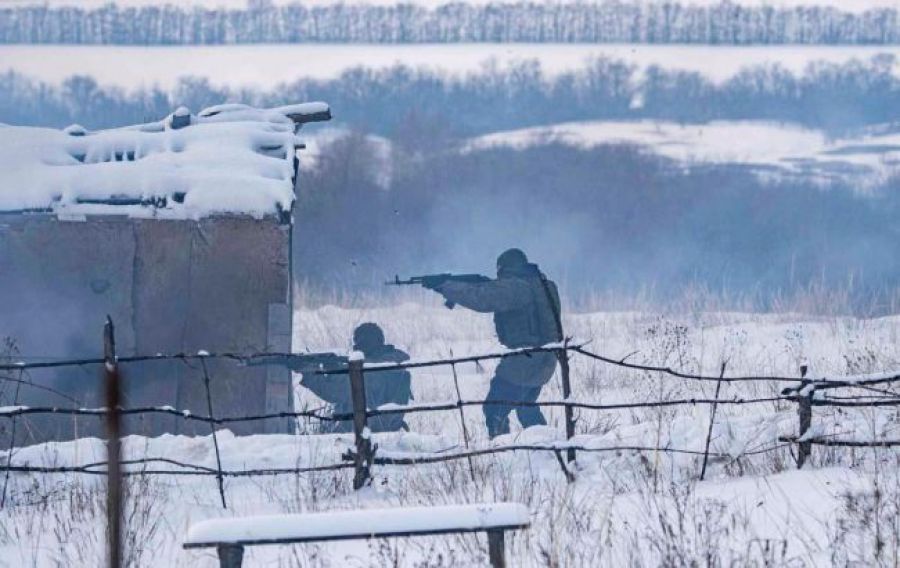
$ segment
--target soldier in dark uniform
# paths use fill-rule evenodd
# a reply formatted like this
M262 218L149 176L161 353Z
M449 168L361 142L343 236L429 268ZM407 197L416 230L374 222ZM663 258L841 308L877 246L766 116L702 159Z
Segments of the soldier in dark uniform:
M520 249L510 249L501 254L497 261L497 279L483 282L469 282L447 281L431 288L443 295L450 305L457 304L479 312L493 312L498 340L508 348L536 347L562 340L561 324L559 319L560 301L556 285L542 274L536 264L529 263L525 254ZM533 402L537 400L542 388L552 378L557 362L555 354L541 352L524 356L513 356L502 359L491 382L487 400ZM488 432L492 438L510 431L509 416L514 408L523 427L547 424L539 406L485 405L484 410Z
M412 400L410 373L404 369L399 371L366 372L365 379L367 406L372 409L384 404L391 403L406 405ZM409 360L409 355L390 344L386 344L384 333L376 323L363 323L354 330L353 339L353 349L364 354L366 363L401 363ZM319 375L312 372L304 372L300 385L309 389L322 399L332 404L334 413L339 414L350 414L353 410L349 384L346 375ZM409 430L402 413L398 413L368 418L368 426L372 432L381 432ZM323 423L323 430L331 432L352 432L352 420L339 422ZM346 360L342 358L344 365Z
M391 403L406 405L412 400L410 372L404 370L397 371L367 372L365 376L367 403L370 408L376 408L381 405ZM353 337L354 349L363 353L367 363L402 363L409 360L409 355L391 344L386 344L383 330L375 323L363 323L355 329ZM368 422L370 429L375 432L409 430L402 413L371 417Z

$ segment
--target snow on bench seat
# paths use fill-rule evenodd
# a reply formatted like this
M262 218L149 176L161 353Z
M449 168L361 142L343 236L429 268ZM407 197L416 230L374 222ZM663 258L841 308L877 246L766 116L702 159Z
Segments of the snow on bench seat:
M524 505L516 503L484 503L480 504L431 507L376 509L305 514L263 515L238 518L206 520L191 526L183 548L198 548L225 545L283 544L319 541L377 538L398 536L440 534L466 532L501 531L525 528L529 525L529 511Z

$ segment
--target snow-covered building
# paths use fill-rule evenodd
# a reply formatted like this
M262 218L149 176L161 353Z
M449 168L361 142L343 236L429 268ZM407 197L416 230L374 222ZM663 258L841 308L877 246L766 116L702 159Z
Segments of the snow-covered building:
M0 338L13 338L18 359L98 356L101 352L101 324L108 313L115 321L118 356L206 351L289 351L291 346L291 214L298 177L297 149L303 146L296 133L305 122L330 120L330 109L325 103L306 103L265 110L234 104L212 107L193 114L183 107L159 122L95 132L74 125L64 130L0 125ZM290 373L283 369L238 366L232 362L208 360L216 415L258 414L291 408ZM200 365L169 361L131 364L123 368L127 406L167 405L204 415L208 412ZM102 404L98 369L35 372L29 380L52 388L85 405ZM28 430L31 438L42 439L90 434L98 426L52 417L35 422ZM207 426L160 415L130 418L129 430L144 433L209 431ZM20 404L72 405L70 401L45 389L23 387L17 397ZM235 423L231 429L243 433L279 430L285 423ZM0 405L12 403L9 388Z

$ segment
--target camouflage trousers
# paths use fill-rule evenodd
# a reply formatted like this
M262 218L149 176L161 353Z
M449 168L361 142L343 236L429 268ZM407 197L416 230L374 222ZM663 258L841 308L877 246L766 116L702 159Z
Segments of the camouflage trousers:
M552 353L536 353L529 356L508 357L501 361L492 380L486 401L509 401L533 403L537 400L544 385L552 378L556 365L556 356ZM536 425L545 425L547 421L538 406L524 406L513 404L485 404L483 410L489 435L492 438L510 431L509 415L515 410L520 423L525 428Z

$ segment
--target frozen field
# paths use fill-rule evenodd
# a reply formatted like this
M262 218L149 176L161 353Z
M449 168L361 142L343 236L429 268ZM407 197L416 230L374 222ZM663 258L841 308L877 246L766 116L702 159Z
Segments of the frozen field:
M546 144L559 143L581 148L589 148L605 144L630 144L686 164L742 164L767 176L792 176L824 182L836 180L851 180L868 185L880 184L900 171L900 133L894 128L873 129L847 138L830 138L824 132L788 124L758 121L716 121L705 124L681 124L663 121L587 121L493 133L469 141L465 149L473 151L494 147L507 147L519 149Z
M900 499L896 475L898 458L892 450L814 450L812 467L795 472L788 448L753 456L751 452L776 445L778 435L796 433L797 416L793 405L775 401L756 406L720 406L711 447L724 457L712 459L706 482L696 482L701 462L694 456L622 452L579 454L575 483L567 484L552 454L508 453L474 459L474 483L465 460L423 467L376 466L374 486L354 494L348 472L225 481L230 509L222 511L214 478L133 478L127 541L135 564L153 566L215 566L212 552L184 552L179 548L189 523L222 515L474 502L497 499L521 501L530 507L533 529L514 536L508 543L513 566L777 565L812 566L875 563L875 537L883 539L882 561L900 552L900 538L894 521ZM800 364L810 364L813 373L858 373L900 366L900 317L873 320L731 313L669 315L630 313L571 313L564 316L567 332L590 342L590 349L632 362L650 362L712 374L726 361L728 375L749 373L796 376ZM12 476L8 504L0 513L0 564L11 566L99 565L103 549L103 502L96 478ZM294 348L313 350L345 346L354 326L366 320L382 323L388 339L420 359L497 351L490 318L461 310L447 311L425 297L419 302L379 308L345 309L331 306L298 312ZM485 563L487 546L474 535L401 541L248 548L248 566L458 566ZM702 450L710 413L706 405L579 413L577 441L587 446L640 445ZM574 398L600 402L660 400L713 394L714 385L693 383L642 372L629 372L574 358L573 365ZM350 437L333 435L238 437L220 433L223 467L292 467L335 462L351 442ZM457 411L413 415L410 433L375 435L381 455L460 450L462 441ZM815 431L850 438L896 438L900 427L892 410L837 413L815 409ZM125 442L128 456L162 457L215 466L210 437L167 436L154 439L132 437ZM14 462L57 465L103 459L100 440L82 440L76 443L48 444L15 451ZM418 403L456 398L449 369L414 371L413 390ZM553 442L563 438L559 412L550 412L550 426L514 432L492 443ZM480 368L463 364L458 369L463 398L483 398L493 365ZM721 398L773 395L777 384L725 385ZM488 447L479 408L466 409L473 446ZM560 399L556 379L544 390L544 399ZM316 399L299 392L300 405L319 405Z
M524 149L559 143L581 149L589 149L603 145L633 145L647 152L669 158L686 166L733 165L753 171L765 179L781 180L790 178L827 184L831 182L852 182L859 191L876 187L900 173L900 129L887 125L834 138L822 131L793 124L762 121L715 121L704 124L683 124L667 121L641 120L637 121L583 121L497 132L465 140L459 149L464 153L485 151L495 148ZM314 168L325 147L349 132L341 127L326 127L301 133L306 149L299 153L303 170ZM376 135L367 135L379 163L379 184L386 188L390 186L393 146L390 140Z
M817 46L761 47L654 45L517 44L326 45L164 46L147 47L103 46L0 45L0 72L14 70L52 84L60 84L64 79L77 74L93 76L99 84L131 89L156 85L169 90L184 76L206 77L215 85L267 88L302 78L329 79L352 67L384 68L399 64L457 75L475 72L493 61L501 67L516 61L537 60L548 77L582 68L587 60L599 57L622 59L642 69L652 65L701 73L715 81L725 81L745 67L775 62L795 73L800 73L813 61L841 63L854 59L865 60L882 53L900 56L900 47ZM894 69L900 73L899 56Z

